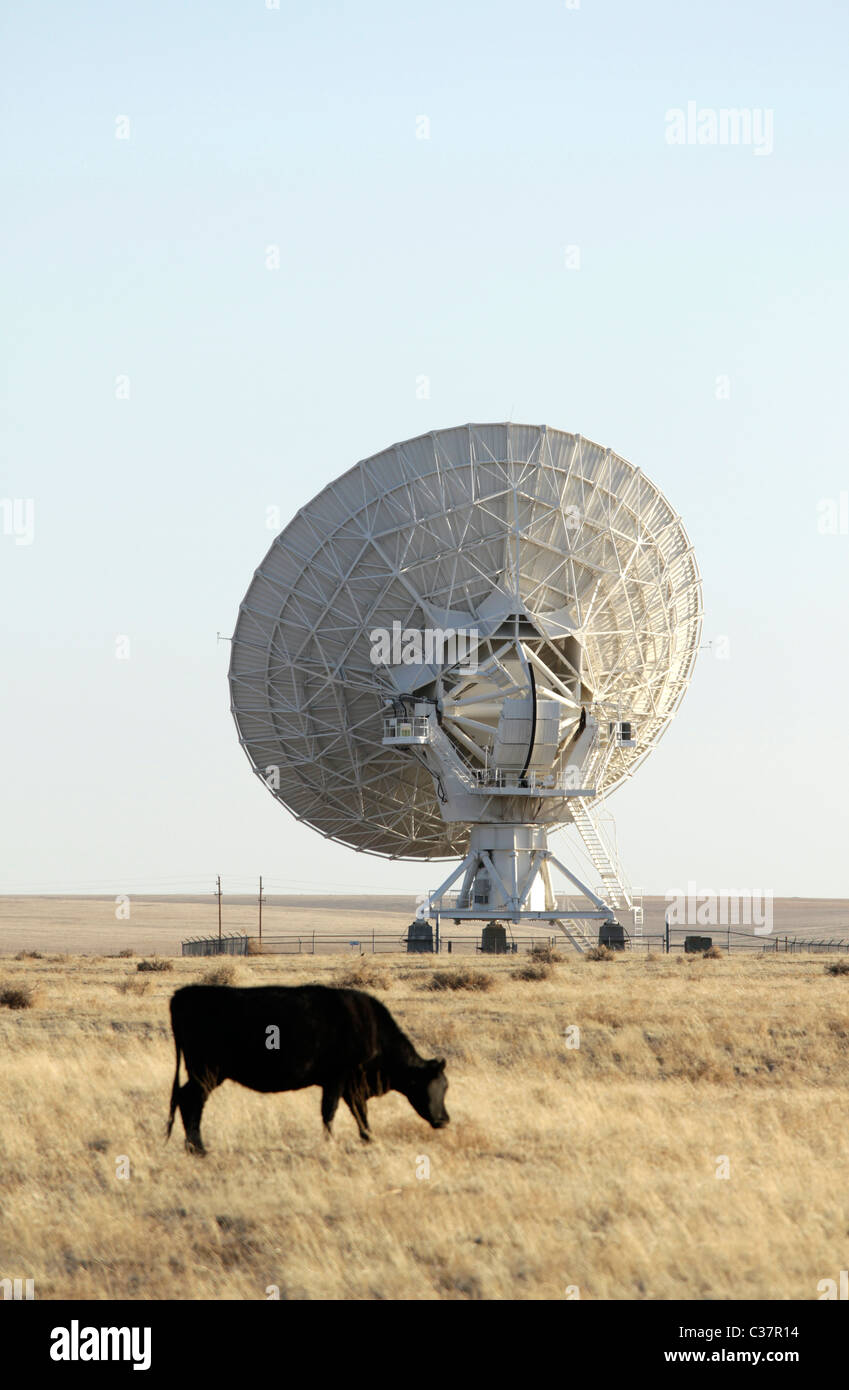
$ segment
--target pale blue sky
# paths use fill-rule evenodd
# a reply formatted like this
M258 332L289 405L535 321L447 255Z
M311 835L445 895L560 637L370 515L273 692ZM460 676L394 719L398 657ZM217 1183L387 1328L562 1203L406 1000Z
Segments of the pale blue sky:
M286 3L152 4L7 6L2 35L4 397L0 499L34 499L33 544L0 531L4 689L0 891L207 887L218 870L236 888L257 876L301 888L428 889L438 880L425 868L360 857L297 825L252 776L230 717L225 643L254 569L267 549L266 507L279 506L282 524L332 477L389 443L441 426L511 418L583 433L639 464L679 510L697 550L705 585L705 640L728 635L730 660L704 651L678 719L632 783L609 800L630 878L657 893L685 884L848 897L845 716L849 535L819 533L817 504L849 490L846 323L849 294L847 9L839 3L559 3ZM666 111L696 104L773 111L773 150L667 144ZM115 659L117 635L130 636L130 660ZM267 246L279 246L280 270L265 269ZM580 247L580 269L566 269L566 246ZM130 399L115 399L115 378L127 375ZM128 116L130 139L115 139L118 117ZM430 139L415 138L419 116L429 117ZM430 399L416 399L420 375L430 378Z

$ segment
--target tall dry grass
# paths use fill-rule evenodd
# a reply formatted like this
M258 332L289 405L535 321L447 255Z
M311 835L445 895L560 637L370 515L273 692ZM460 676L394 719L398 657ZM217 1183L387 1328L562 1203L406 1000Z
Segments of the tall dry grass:
M266 1298L274 1286L286 1298L559 1298L574 1285L585 1299L816 1299L818 1282L846 1268L849 980L827 975L822 957L676 962L620 957L611 965L570 958L542 977L512 978L517 959L488 960L489 990L433 989L434 960L400 957L379 961L392 986L385 1001L423 1054L447 1057L449 1128L434 1133L397 1094L370 1103L374 1145L362 1146L349 1113L340 1107L333 1143L323 1141L317 1089L265 1097L227 1083L214 1093L203 1116L208 1158L186 1156L179 1121L168 1146L163 1137L174 1064L167 1005L174 988L205 975L209 962L176 961L173 972L138 974L133 960L43 958L0 962L0 988L33 988L36 1004L22 1011L0 1010L0 1277L33 1277L37 1298ZM260 958L239 961L234 983L348 982L351 962L332 958Z

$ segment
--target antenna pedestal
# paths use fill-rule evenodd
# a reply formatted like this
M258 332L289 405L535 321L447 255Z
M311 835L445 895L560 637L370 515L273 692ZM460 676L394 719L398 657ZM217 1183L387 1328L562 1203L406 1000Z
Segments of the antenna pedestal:
M454 922L500 919L518 925L546 922L557 926L580 952L596 944L594 935L586 928L615 919L615 910L561 862L548 847L546 827L535 824L500 824L473 824L469 853L438 888L430 893L420 915L437 923L444 917ZM567 891L554 892L553 871L569 884Z

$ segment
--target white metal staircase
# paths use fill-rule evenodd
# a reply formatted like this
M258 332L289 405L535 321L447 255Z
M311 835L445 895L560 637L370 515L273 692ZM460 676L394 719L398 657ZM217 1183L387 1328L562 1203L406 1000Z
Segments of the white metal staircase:
M597 927L595 934L589 932L583 922L577 919L558 919L557 924L572 945L581 954L597 945Z
M580 799L575 797L570 808L573 819L589 856L599 876L600 885L604 888L604 899L611 907L630 911L635 908L634 895L624 880L621 871L611 856L600 834L592 814Z

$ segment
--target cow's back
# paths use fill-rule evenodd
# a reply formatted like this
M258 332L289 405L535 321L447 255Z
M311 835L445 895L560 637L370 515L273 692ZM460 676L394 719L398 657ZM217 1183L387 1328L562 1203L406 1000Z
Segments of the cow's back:
M219 1081L230 1079L258 1090L277 1091L324 1084L336 1077L346 1076L373 1061L396 1025L381 1004L362 992L317 986L265 986L249 988L191 985L176 991L171 1002L172 1025L189 1073Z

